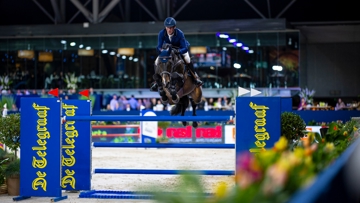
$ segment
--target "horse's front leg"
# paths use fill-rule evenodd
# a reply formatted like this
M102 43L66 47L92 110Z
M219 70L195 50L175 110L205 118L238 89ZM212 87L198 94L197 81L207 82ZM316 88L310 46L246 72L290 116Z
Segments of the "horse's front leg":
M168 98L165 91L162 86L160 87L159 88L159 93L161 98L160 99L162 103L162 104L167 105L169 102Z
M175 84L176 86L176 80L175 82L173 81L172 81L169 89L170 91L172 101L176 104L178 103L180 99L178 94L177 93L176 88Z
M192 116L197 116L196 113L197 104L196 104L192 98L190 98L190 100L192 108ZM193 121L192 124L193 127L196 128L198 127L198 122L197 121Z
M165 105L169 102L165 92L163 84L161 79L162 79L160 75L158 74L154 74L153 77L158 86L158 91L161 98L161 102Z

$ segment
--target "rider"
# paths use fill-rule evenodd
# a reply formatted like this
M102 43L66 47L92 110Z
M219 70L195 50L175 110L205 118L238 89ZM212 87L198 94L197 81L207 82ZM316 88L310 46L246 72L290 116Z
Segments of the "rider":
M160 53L162 49L162 45L165 43L170 44L179 48L179 53L182 54L186 64L186 66L191 72L191 74L194 78L197 86L201 86L203 83L195 71L189 55L188 48L190 44L189 43L185 38L184 34L180 29L176 28L176 21L173 17L169 17L165 19L164 23L165 29L161 30L158 35L158 39L157 52ZM149 88L153 91L157 91L158 90L158 86L155 81L154 84ZM155 61L155 65L158 65L160 63L158 57Z

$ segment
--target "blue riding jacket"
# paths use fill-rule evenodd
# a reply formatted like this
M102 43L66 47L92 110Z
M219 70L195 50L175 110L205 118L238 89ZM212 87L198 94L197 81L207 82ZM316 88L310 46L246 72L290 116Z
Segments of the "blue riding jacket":
M158 35L158 41L157 50L158 54L160 53L162 48L163 44L168 43L166 44L171 44L174 46L179 47L179 52L182 54L188 52L188 48L190 44L185 38L184 34L180 29L176 28L175 27L174 34L171 41L169 40L169 36L166 31L166 29L161 30Z

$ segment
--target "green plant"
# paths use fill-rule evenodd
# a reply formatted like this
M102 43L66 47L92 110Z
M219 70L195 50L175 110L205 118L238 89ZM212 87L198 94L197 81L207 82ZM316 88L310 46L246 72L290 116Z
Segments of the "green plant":
M7 109L11 109L13 105L14 103L15 105L15 100L13 96L3 95L2 95L0 103L0 108L3 108L5 103L7 108Z
M16 158L17 150L20 146L20 113L16 113L14 114L10 114L5 117L1 117L0 120L0 142L6 145L7 148L14 152Z
M303 137L306 126L305 121L298 115L294 113L290 112L283 112L281 115L281 135L286 137L290 142L293 140L298 140L302 137Z
M314 120L312 120L308 122L308 125L311 126L316 126L317 124L318 123Z
M6 166L4 171L4 175L6 178L15 177L20 175L20 159L17 159L11 162Z
M169 138L166 136L160 136L156 138L156 143L164 143L168 142Z
M10 85L14 82L7 76L0 76L0 89L2 89L6 90L10 89Z
M167 121L159 121L158 124L158 128L166 129L167 128L170 126L171 122Z
M5 164L8 162L9 158L7 158L0 161L0 185L4 184L5 182L5 175L4 173L6 166Z

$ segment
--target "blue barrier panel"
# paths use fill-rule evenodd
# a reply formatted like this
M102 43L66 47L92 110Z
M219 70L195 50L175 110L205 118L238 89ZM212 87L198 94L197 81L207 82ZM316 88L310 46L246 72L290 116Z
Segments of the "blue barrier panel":
M352 117L360 117L360 111L356 110L348 110L332 111L334 110L326 111L318 111L307 110L303 111L291 111L294 113L300 115L301 118L307 123L314 120L317 122L331 122L339 120L341 120L344 122L350 121Z
M232 119L232 117L230 116L151 116L147 117L143 116L74 116L72 117L66 117L67 122L68 121L120 121L228 121Z
M62 152L63 156L62 161L62 178L61 185L64 190L90 190L91 188L91 151L90 146L92 141L91 138L91 125L89 121L68 121L62 125ZM62 100L62 114L69 118L73 116L91 116L91 104L89 100Z
M302 202L311 203L336 202L359 202L360 197L359 188L360 176L358 175L360 166L359 164L360 144L360 139L358 138L355 142L350 145L329 167L319 174L314 183L310 186L296 192L288 203L304 203Z
M203 148L222 149L234 149L236 145L232 144L182 144L166 143L162 144L140 143L110 143L98 142L94 142L93 145L95 147L111 147L130 148Z
M273 146L275 142L279 139L281 131L281 106L280 97L238 97L236 100L236 153L238 154L244 151L249 151L253 153L261 152L260 151Z
M20 185L20 196L25 197L35 196L42 197L61 197L61 192L62 192L60 179L61 169L61 145L60 138L61 134L60 121L60 100L53 98L27 98L23 97L21 101L22 108L21 113L21 142Z
M95 173L118 174L149 174L171 175L175 175L179 174L190 173L204 175L234 175L234 171L220 170L175 170L147 169L95 169L94 172Z

